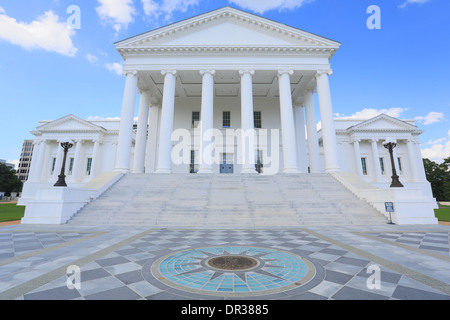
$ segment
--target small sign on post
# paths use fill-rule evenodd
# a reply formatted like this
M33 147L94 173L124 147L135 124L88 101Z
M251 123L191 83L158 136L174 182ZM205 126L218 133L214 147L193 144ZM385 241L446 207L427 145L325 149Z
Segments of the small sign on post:
M388 212L389 212L390 222L389 220L388 224L395 224L392 222L391 213L396 211L394 211L394 206L393 202L385 202L385 211Z

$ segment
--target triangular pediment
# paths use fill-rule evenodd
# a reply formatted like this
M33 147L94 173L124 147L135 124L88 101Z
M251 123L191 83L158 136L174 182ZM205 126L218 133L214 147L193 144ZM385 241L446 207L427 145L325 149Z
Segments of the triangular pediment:
M394 118L385 114L382 114L370 119L362 122L347 129L349 131L412 131L416 131L419 129L414 125L405 121Z
M44 124L38 127L37 126L37 131L44 132L106 132L106 129L102 127L93 124L88 121L84 120L73 115L68 115L61 118Z
M117 49L137 49L166 46L170 47L225 46L290 47L305 47L329 49L337 50L341 44L335 41L255 15L229 7L225 7L189 19L166 26L116 43Z

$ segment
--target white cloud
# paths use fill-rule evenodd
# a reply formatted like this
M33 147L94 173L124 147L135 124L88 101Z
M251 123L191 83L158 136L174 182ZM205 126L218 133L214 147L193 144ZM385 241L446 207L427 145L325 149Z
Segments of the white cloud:
M430 148L426 148L421 150L422 157L425 158L429 159L436 162L441 163L443 162L443 159L450 157L450 129L448 133L448 137L444 140L440 139L437 140L438 143L433 144ZM448 140L444 143L440 143L445 141L446 140Z
M98 0L100 6L96 8L97 13L102 21L113 24L113 28L118 32L123 29L127 29L128 25L133 21L136 14L136 10L133 4L133 0Z
M12 164L14 165L14 169L17 170L20 162L19 160L7 160L6 163ZM0 6L0 11L1 13L1 9L2 9Z
M434 123L440 122L444 118L444 114L440 112L430 112L425 116L419 116L414 119L417 121L423 121L424 125L428 125Z
M98 61L98 59L95 55L89 54L87 54L86 57L89 62L94 63Z
M120 120L120 117L106 117L106 118L98 116L88 116L86 120L89 121L95 121L112 120Z
M71 37L75 35L75 31L69 27L65 21L59 21L59 17L51 11L46 12L36 20L29 23L17 21L16 19L8 16L3 8L0 7L0 38L13 44L18 45L28 50L35 49L43 49L50 52L54 52L71 57L75 56L77 49L75 48Z
M417 4L421 5L427 2L432 1L430 0L405 0L407 1L398 7L403 8L405 8L407 5L412 4Z
M434 140L430 140L426 143L430 145L439 144L439 143L447 141L447 138L445 137L442 138Z
M109 71L114 72L119 75L122 75L123 67L120 63L106 63L105 66Z
M337 114L338 118L345 119L370 119L377 116L381 114L385 114L392 117L398 118L405 111L409 109L405 108L400 108L380 109L366 108L361 111L359 111L355 113L350 116L338 115Z
M145 14L154 18L158 19L160 15L164 15L164 18L166 21L170 19L175 11L186 12L190 7L198 5L200 0L164 0L159 3L154 0L141 0Z
M277 9L281 11L286 9L291 10L302 6L304 4L315 0L229 0L229 2L233 3L245 9L248 9L257 13L262 14L267 11Z

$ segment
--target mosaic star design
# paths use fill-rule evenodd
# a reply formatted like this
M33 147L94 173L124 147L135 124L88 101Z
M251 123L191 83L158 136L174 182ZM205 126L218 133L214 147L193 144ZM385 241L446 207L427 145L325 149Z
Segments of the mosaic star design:
M154 276L167 284L182 289L191 289L213 293L262 293L268 291L273 291L291 285L299 286L310 280L314 274L314 266L295 255L277 250L263 248L231 246L233 247L208 247L184 251L160 259L152 269ZM233 267L233 257L253 262L247 267L243 265ZM220 268L214 267L220 257L228 259L228 265Z

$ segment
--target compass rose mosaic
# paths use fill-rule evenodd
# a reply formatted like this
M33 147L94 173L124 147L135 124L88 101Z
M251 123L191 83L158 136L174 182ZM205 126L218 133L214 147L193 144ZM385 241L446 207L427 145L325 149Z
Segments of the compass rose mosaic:
M182 290L214 295L233 296L261 295L289 290L306 284L314 277L316 269L310 261L291 253L273 249L241 246L219 246L215 247L205 247L178 252L161 258L151 265L151 275L166 285Z

